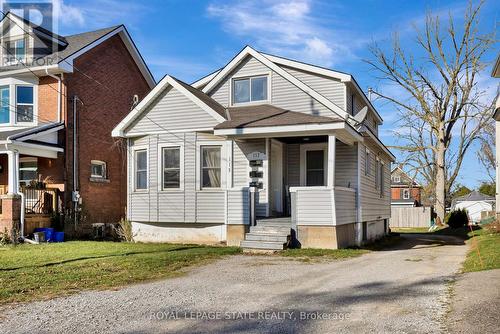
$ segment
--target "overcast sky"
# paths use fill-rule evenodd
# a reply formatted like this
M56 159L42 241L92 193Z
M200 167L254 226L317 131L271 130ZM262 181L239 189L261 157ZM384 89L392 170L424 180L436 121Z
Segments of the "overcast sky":
M405 46L412 47L415 36L415 28L423 25L428 10L438 13L445 19L450 14L460 21L468 1L400 1L381 0L377 1L292 0L200 1L177 0L139 1L117 0L58 0L57 4L61 12L58 31L62 34L71 34L118 24L125 24L157 80L169 73L188 83L224 65L247 44L259 50L327 67L352 74L365 91L369 86L388 94L393 88L379 81L363 59L371 58L368 47L375 42L382 46L389 45L389 38L392 32L398 32ZM486 177L475 156L475 148L468 153L458 182L473 188ZM379 101L374 102L385 121L380 136L386 145L396 144L393 131L398 128L397 114L392 107ZM480 28L483 32L494 32L500 8L499 1L488 0L482 10ZM479 83L488 95L487 99L493 99L498 82L490 77L490 67L480 78ZM498 46L484 58L492 62L499 51Z

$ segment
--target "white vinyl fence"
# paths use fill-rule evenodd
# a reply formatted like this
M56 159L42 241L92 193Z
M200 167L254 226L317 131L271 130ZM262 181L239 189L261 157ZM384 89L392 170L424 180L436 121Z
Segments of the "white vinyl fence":
M392 207L391 212L390 227L430 227L431 217L431 211L432 211L430 207Z

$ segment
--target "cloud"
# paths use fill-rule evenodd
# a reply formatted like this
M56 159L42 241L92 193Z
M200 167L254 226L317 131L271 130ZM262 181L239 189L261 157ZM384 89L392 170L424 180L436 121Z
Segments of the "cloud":
M235 1L231 3L212 3L207 8L207 12L210 17L220 20L223 27L228 33L248 39L259 49L266 52L279 54L319 65L330 66L337 64L349 57L354 57L354 51L360 43L351 43L354 39L350 38L350 33L334 28L331 24L336 20L327 19L314 10L316 5L312 0L281 0L277 1L263 0L250 0L248 1Z
M75 6L66 4L63 0L54 0L53 2L55 17L60 23L64 25L68 25L72 24L73 25L84 26L85 20L84 14L82 9Z

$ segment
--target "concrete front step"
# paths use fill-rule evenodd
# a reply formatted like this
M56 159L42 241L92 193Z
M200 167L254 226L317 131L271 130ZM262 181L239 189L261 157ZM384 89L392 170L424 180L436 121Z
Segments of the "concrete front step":
M287 226L284 227L280 226L274 226L258 225L256 226L251 226L250 228L250 232L253 233L268 233L283 234L287 234L287 235L291 233L291 227Z
M290 237L289 234L285 234L263 233L246 233L245 238L246 241L270 241L277 242L286 243Z
M261 241L245 240L240 243L240 247L241 247L246 250L284 250L286 245L286 243L278 241Z

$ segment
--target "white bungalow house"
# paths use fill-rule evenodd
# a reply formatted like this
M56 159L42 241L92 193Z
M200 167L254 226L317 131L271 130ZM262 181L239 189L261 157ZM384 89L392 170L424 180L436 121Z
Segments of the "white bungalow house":
M479 223L481 220L481 212L491 212L495 207L495 198L481 193L477 191L473 191L466 195L457 198L453 200L452 205L452 210L461 209L467 210L468 215L472 223Z
M351 75L259 52L247 46L224 67L190 85L168 75L151 91L113 131L113 136L127 138L129 151L128 168L128 217L132 221L137 240L206 243L221 242L246 248L267 249L282 249L291 241L304 247L338 248L355 245L381 237L387 232L390 213L390 165L394 157L378 138L378 128L382 123L382 119ZM255 192L255 204L250 203L251 192ZM253 211L258 219L251 219Z

